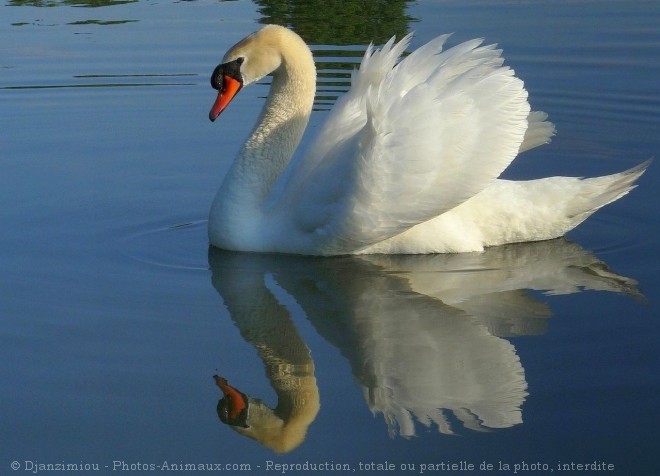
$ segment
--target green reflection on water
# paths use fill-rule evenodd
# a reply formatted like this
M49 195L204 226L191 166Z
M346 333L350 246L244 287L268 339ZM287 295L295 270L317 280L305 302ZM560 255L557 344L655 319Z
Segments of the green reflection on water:
M262 17L259 21L263 23L274 23L293 28L306 42L315 44L346 45L366 44L370 42L379 43L386 41L393 35L399 37L407 34L409 22L418 20L407 15L405 11L408 0L374 0L370 1L356 0L343 1L335 0L256 0L255 2Z

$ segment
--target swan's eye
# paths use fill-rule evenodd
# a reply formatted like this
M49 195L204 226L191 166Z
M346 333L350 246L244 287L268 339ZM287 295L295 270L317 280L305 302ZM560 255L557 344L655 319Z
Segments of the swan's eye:
M237 64L242 65L245 60L245 58L243 57L239 57L235 60Z

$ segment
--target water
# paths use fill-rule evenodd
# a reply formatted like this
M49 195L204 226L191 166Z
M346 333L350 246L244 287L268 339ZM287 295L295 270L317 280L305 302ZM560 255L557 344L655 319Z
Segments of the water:
M321 76L312 127L318 127L337 96L346 90L349 73L368 44L415 29L414 48L440 33L455 32L452 43L478 36L500 44L509 63L526 82L534 108L547 111L559 130L551 144L521 156L505 174L516 179L553 175L598 175L622 170L658 154L660 109L657 82L660 71L660 9L654 1L500 2L394 2L359 11L360 2L165 2L5 1L0 22L0 198L1 328L2 474L16 460L19 474L40 469L38 463L92 465L78 474L152 473L179 464L248 464L254 474L281 472L274 464L324 464L336 474L344 463L362 474L374 464L393 464L398 474L420 473L422 463L448 474L440 463L463 465L459 474L511 474L517 469L544 475L582 463L601 465L586 474L657 475L659 363L657 306L658 166L653 164L634 192L600 212L563 240L491 249L484 255L315 259L208 252L205 215L216 188L264 101L268 83L245 90L214 125L206 117L214 96L207 78L227 48L265 21L287 21L313 46ZM212 377L217 373L251 399L249 437L220 422L215 409L221 394ZM273 414L269 407L287 421L286 431L262 430Z

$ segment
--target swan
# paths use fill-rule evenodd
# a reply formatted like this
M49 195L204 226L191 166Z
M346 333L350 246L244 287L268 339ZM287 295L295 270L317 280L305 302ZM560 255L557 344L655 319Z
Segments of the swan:
M603 206L627 194L649 165L650 160L623 172L595 178L551 177L527 181L504 180L497 178L519 153L549 142L555 130L544 112L531 111L524 84L504 62L501 50L476 39L442 50L449 35L439 36L400 60L411 39L411 34L395 43L394 37L379 49L369 46L358 70L352 74L351 89L337 101L325 124L307 150L297 150L312 110L317 77L311 50L296 33L282 26L267 25L232 46L212 73L211 86L219 92L208 116L214 122L242 88L272 73L272 85L258 121L229 170L212 203L208 223L209 240L212 246L236 251L273 252L312 255L452 253L482 251L487 247L510 243L546 240L560 237Z

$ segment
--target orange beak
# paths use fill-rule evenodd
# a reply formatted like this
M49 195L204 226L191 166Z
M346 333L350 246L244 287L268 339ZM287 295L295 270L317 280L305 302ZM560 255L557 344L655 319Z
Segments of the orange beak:
M222 87L220 88L216 99L209 113L209 118L213 123L217 118L229 104L241 88L242 86L241 82L227 75L223 75Z
M242 411L246 409L248 405L245 396L237 389L229 385L226 379L217 375L214 375L214 380L223 393L226 400L229 405L229 416L232 421L238 418Z

